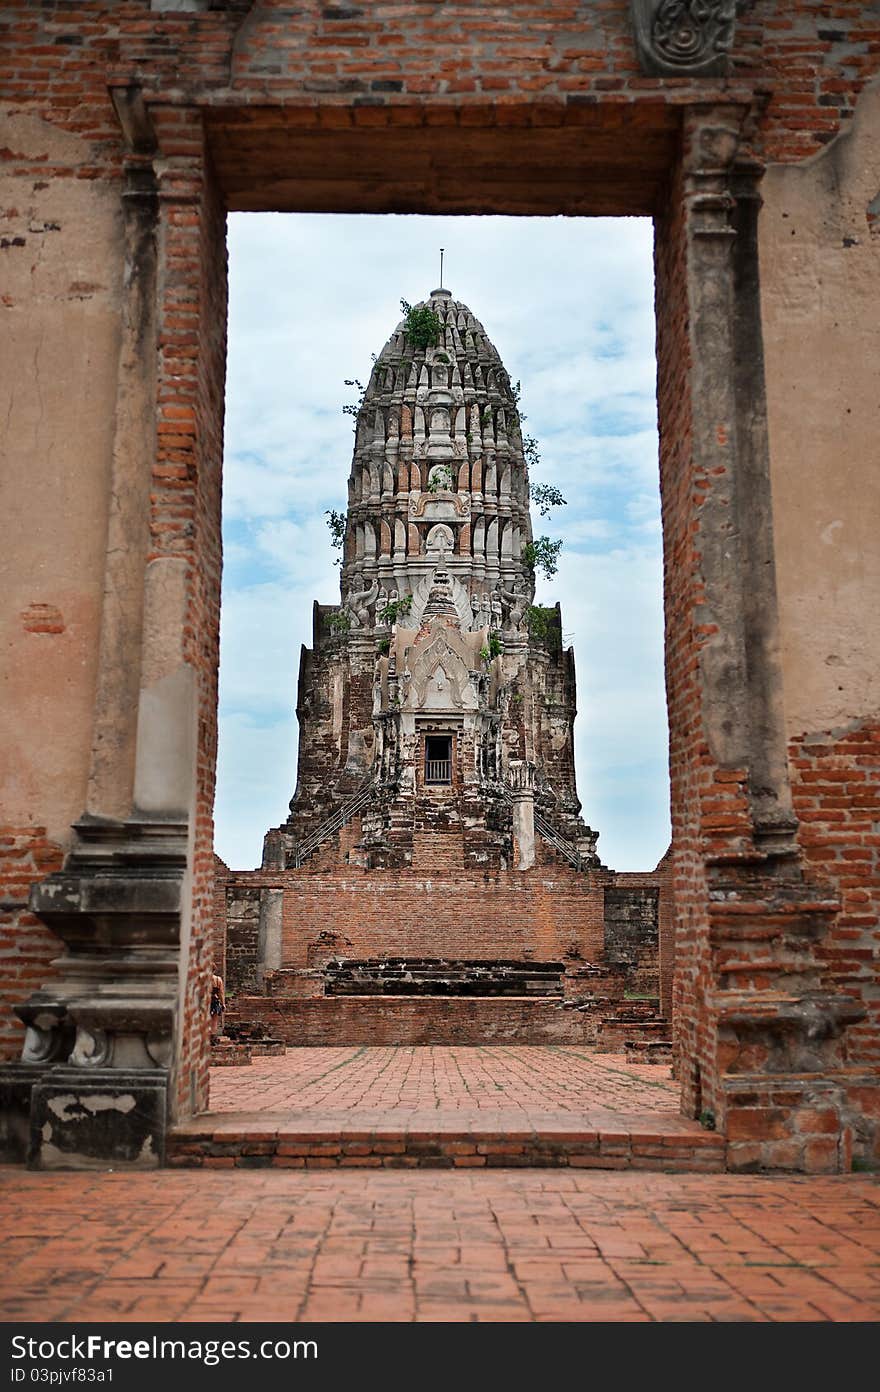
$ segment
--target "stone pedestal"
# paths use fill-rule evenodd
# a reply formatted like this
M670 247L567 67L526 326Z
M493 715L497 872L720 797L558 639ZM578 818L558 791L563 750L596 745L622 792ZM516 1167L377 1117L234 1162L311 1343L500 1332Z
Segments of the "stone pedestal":
M31 1090L29 1166L36 1169L148 1169L164 1166L167 1119L168 1074L164 1070L60 1067L47 1070Z
M78 838L62 870L33 887L30 907L56 932L67 950L53 964L54 980L17 1008L27 1028L21 1063L7 1065L0 1073L0 1154L11 1160L25 1160L35 1168L143 1168L163 1164L170 1075L178 1030L179 957L187 851L187 827L178 821L84 819L74 827Z

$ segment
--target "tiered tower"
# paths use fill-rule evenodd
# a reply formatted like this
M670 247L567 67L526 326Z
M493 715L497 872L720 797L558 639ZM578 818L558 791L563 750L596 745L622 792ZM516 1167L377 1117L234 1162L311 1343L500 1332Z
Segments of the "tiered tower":
M535 607L528 473L515 391L493 344L468 308L441 288L397 326L375 363L357 415L338 607L314 604L313 647L302 649L297 710L300 728L297 784L288 821L265 836L264 867L285 868L296 864L356 807L363 835L347 857L367 869L417 864L433 832L461 834L465 864L527 868L535 862L534 827L584 863L596 864L596 835L581 822L575 784L573 726L576 709L573 652L563 648L560 610Z

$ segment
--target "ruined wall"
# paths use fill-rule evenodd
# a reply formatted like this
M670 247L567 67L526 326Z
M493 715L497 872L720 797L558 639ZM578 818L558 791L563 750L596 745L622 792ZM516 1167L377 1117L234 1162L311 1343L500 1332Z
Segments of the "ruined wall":
M360 996L348 998L282 999L242 997L230 1008L230 1022L240 1018L261 1025L271 1037L283 1039L288 1045L318 1047L347 1045L386 1046L451 1045L585 1045L595 1037L595 1023L583 1012L553 1001L493 998L393 998Z
M760 90L766 98L752 133L755 151L773 164L764 186L762 267L785 689L803 846L846 895L837 941L861 973L876 969L875 913L857 865L873 866L876 849L860 800L872 795L866 720L877 715L857 646L876 613L858 517L841 502L845 494L866 517L871 457L859 442L874 436L877 393L870 384L872 298L873 152L850 165L845 149L801 168L848 125L861 91L880 67L880 33L875 6L848 0L829 6L757 0L739 13L732 78L663 81L638 74L627 0L597 6L524 3L512 9L483 0L462 10L394 4L356 10L319 4L235 3L198 12L159 12L142 0L105 4L10 3L0 13L0 87L4 99L2 152L11 181L0 250L11 269L0 312L15 331L1 381L13 398L14 510L5 509L11 580L2 587L11 643L2 734L15 749L3 791L2 855L9 872L2 913L13 916L16 996L26 995L53 943L23 908L26 884L53 868L83 807L124 813L140 675L135 616L116 657L130 644L135 700L101 731L115 737L96 801L89 798L90 699L96 687L112 421L119 418L115 382L123 294L118 205L123 146L107 83L144 83L150 109L206 107L217 178L228 207L278 208L307 206L612 213L659 211L658 287L661 415L676 900L681 944L678 1007L687 1011L687 1055L710 1068L716 1048L692 1007L708 989L706 857L736 839L745 820L740 771L730 766L717 779L707 755L697 676L700 593L691 530L712 480L689 477L688 334L683 235L677 225L674 165L678 113L691 102ZM184 662L193 673L200 766L190 854L195 930L185 945L188 1072L199 1073L199 1002L206 966L215 609L217 440L209 419L220 372L220 278L192 284L193 223L220 228L221 197L182 210L172 236L187 246L170 271L182 294L214 309L181 330L212 341L182 483L199 502L157 549L184 562ZM168 124L157 164L168 194L186 160L208 167L189 115ZM480 142L490 134L497 150L528 150L507 180ZM559 187L533 151L552 129ZM430 148L447 160L442 178L427 177L417 151ZM833 436L814 428L813 400L836 416ZM775 253L805 235L809 252L801 263ZM349 164L343 183L326 175L330 149ZM130 429L122 444L131 451L150 447L151 433ZM816 585L798 597L807 558L816 554ZM347 137L372 140L369 159L354 161ZM803 212L801 178L816 179L814 207ZM290 166L293 143L315 132L321 137ZM688 1107L699 1100L696 1074L683 1080ZM157 510L175 505L157 474ZM819 318L804 319L803 309L819 290ZM274 110L274 135L259 125ZM853 290L865 284L864 310Z
M820 154L795 167L771 166L764 178L760 246L775 532L786 714L800 843L818 881L830 885L843 906L821 949L831 981L862 999L869 1016L847 1032L850 1063L875 1068L880 1060L880 840L876 818L880 797L880 550L877 543L880 479L876 465L880 404L880 325L875 292L880 280L880 88L876 84L860 97L851 128Z
M652 877L625 873L616 876L614 882L604 887L604 928L603 959L606 963L624 968L624 986L627 996L659 996L659 930L660 887Z
M344 866L319 872L238 872L231 879L226 897L230 906L227 954L229 980L244 978L243 970L232 966L238 953L243 958L255 939L252 917L243 906L262 887L284 888L282 962L287 967L317 967L333 955L356 958L388 956L556 960L566 958L585 963L601 961L604 941L604 901L601 885L560 865L526 872L498 871L475 875L460 864L457 872L435 863L427 872L415 870L359 872Z
M3 670L3 714L0 723L0 949L3 961L0 1007L0 1057L16 1057L24 1031L11 1014L11 1003L25 999L48 974L48 962L61 951L57 938L26 910L29 884L58 867L71 839L71 823L86 809L101 613L119 346L118 306L122 238L118 180L83 176L92 161L93 138L46 119L30 103L2 114L0 145L6 155L0 187L0 264L0 415L4 421L0 486L3 545L0 554L0 664Z

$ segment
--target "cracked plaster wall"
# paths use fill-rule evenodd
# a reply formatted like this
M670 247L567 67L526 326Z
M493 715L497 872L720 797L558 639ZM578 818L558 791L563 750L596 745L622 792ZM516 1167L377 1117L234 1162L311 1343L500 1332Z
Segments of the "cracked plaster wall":
M880 86L874 85L861 95L852 127L817 155L799 164L770 166L763 183L764 206L760 220L760 250L776 556L787 723L790 735L843 726L880 712L877 654L880 650L880 470L877 463L880 434L880 226L871 218L871 206L880 191Z
M0 630L3 675L0 721L0 799L5 823L44 822L50 840L67 845L71 823L85 808L98 652L116 387L122 247L118 188L110 182L74 177L89 160L88 143L33 116L13 113L2 120L0 144L13 152L0 185L0 419L3 423L0 499L4 541L0 557L0 586L5 598Z

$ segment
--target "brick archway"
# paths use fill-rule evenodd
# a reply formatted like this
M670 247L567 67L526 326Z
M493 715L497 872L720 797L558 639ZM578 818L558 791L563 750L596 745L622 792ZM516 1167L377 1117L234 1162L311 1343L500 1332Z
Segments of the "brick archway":
M206 1031L220 558L220 503L226 303L224 222L226 210L652 215L657 229L658 375L676 919L675 1025L683 1112L710 1117L726 1138L728 1165L834 1170L848 1166L852 1077L845 1074L845 1030L862 1013L848 996L828 988L816 948L837 905L804 871L796 837L783 721L757 250L760 166L748 144L759 106L749 82L645 81L623 101L615 84L554 104L520 92L499 104L474 98L459 106L431 97L320 99L280 93L248 66L259 51L260 9L231 39L227 62L176 89L146 91L126 76L110 88L125 146L121 175L123 282L109 519L88 799L63 870L36 886L31 906L69 948L56 986L22 1007L30 1030L25 1062L8 1085L37 1131L58 1097L103 1090L122 1116L133 1095L145 1120L137 1141L156 1149L167 1088L172 1116L185 1116L207 1102ZM107 1139L84 1139L98 1157L108 1155Z

